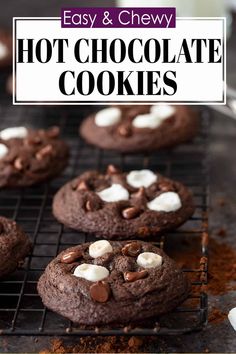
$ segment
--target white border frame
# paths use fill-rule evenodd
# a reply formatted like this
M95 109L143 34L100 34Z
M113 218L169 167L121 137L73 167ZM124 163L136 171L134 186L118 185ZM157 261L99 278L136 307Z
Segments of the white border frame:
M61 21L61 17L13 17L13 92L12 101L13 105L40 105L38 106L46 105L99 105L114 104L127 105L127 101L116 101L112 102L104 101L99 102L91 101L27 101L16 101L16 87L15 83L16 65L16 48L15 44L16 26L16 20L57 20ZM223 97L222 101L213 101L209 102L203 101L180 101L156 102L161 105L167 104L182 105L182 104L189 105L226 105L226 41L226 17L176 17L176 20L222 20L223 28L223 82L222 93ZM134 105L146 105L155 104L154 101L136 102L129 102L129 104Z

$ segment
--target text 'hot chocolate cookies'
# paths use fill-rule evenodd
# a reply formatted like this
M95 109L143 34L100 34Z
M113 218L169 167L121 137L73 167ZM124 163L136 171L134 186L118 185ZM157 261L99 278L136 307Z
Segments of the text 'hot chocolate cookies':
M126 105L106 108L90 116L82 122L80 129L81 136L89 143L104 149L114 150L122 152L132 153L143 152L149 152L165 148L173 147L181 143L189 141L196 135L199 123L197 114L192 110L185 106L155 105L153 106Z
M4 217L0 217L0 277L4 276L12 272L23 262L25 258L29 253L31 249L31 243L29 239L20 227L15 222Z
M47 130L31 130L24 127L12 127L0 131L0 187L21 187L30 186L46 180L58 175L66 166L68 161L69 151L67 145L61 140L59 138L60 131L58 127L53 127Z
M160 315L169 312L186 299L190 291L190 284L185 275L169 257L160 249L149 243L137 241L117 242L113 241L108 244L88 243L76 246L62 252L48 265L38 284L38 291L45 306L78 324L89 325L97 325L130 323ZM101 253L97 258L90 254L91 250L97 248Z
M149 170L132 171L128 173L122 173L114 165L108 166L106 174L102 174L95 171L89 171L69 182L58 191L54 198L53 205L53 213L58 220L67 226L77 230L89 233L93 233L97 237L103 237L109 239L124 239L139 238L143 239L152 236L158 235L166 231L174 229L182 224L191 217L194 211L194 206L191 192L184 186L181 183L171 180Z

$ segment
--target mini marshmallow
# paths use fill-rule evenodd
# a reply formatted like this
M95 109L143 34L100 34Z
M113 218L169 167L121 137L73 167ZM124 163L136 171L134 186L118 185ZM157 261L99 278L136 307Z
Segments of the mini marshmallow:
M174 192L165 192L160 195L148 203L147 202L147 207L151 210L157 211L162 212L160 211L167 212L172 212L176 211L181 208L182 204L180 198L178 194Z
M175 109L173 106L167 105L155 105L151 107L150 112L159 118L159 119L164 120L168 118L174 114L176 110Z
M151 252L144 252L140 254L139 255L137 258L137 263L140 267L147 268L153 268L160 267L162 264L162 257L159 255L155 253Z
M8 53L8 49L4 43L0 42L0 60L5 58L6 57Z
M97 126L104 127L113 125L118 123L121 119L121 112L119 108L111 107L112 108L107 108L100 111L95 115L95 123Z
M24 127L10 127L12 128L7 128L1 131L0 132L0 138L4 140L8 140L13 138L17 138L22 139L28 136L28 130Z
M96 282L101 280L109 276L109 272L105 267L91 264L83 263L75 268L73 275L77 277L82 278L88 280L92 282Z
M6 145L2 144L0 144L0 159L1 159L5 156L6 156L9 150Z
M102 256L105 255L105 254L113 251L113 249L110 243L106 240L100 240L91 244L89 248L89 255L93 258L97 258Z
M230 323L235 331L236 331L236 307L232 309L231 309L228 314L228 318Z
M115 202L123 200L128 200L129 198L129 193L122 185L118 184L113 184L112 186L97 193L97 194L103 201L108 202Z
M128 184L135 188L145 187L146 188L150 186L155 182L157 181L157 175L152 172L153 171L146 169L145 169L137 171L137 170L132 171L127 175L126 179Z
M145 114L139 115L134 118L132 122L132 125L137 128L147 128L154 129L160 126L162 122L162 119L161 119L157 116L155 114L149 113L150 114Z

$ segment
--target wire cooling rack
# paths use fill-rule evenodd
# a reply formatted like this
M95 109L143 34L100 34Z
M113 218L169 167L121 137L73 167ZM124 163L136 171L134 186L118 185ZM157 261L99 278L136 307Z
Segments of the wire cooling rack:
M82 118L92 111L92 107L68 107L32 107L10 106L10 102L4 97L0 106L0 129L11 126L22 125L35 128L60 125L63 137L69 142L71 150L71 156L69 165L64 174L50 183L26 189L0 190L0 215L15 219L30 236L33 243L33 250L22 268L0 281L0 333L6 335L81 335L146 335L179 334L202 329L207 323L207 296L202 287L207 281L207 214L208 184L207 161L206 157L208 117L207 112L202 111L202 125L200 134L193 143L184 144L171 152L160 152L149 155L142 154L136 155L122 155L112 152L105 152L86 145L78 136L78 125ZM52 200L55 193L66 181L88 169L94 169L105 170L106 166L111 163L117 165L124 170L150 168L172 178L178 179L192 189L197 207L194 216L181 228L157 240L156 244L165 249L166 245L165 239L171 240L172 247L179 248L182 241L189 240L199 240L199 264L193 269L184 269L191 277L193 292L181 307L167 315L148 323L146 321L135 327L85 329L76 327L69 321L46 309L43 305L36 289L37 281L48 263L62 250L79 243L94 240L91 236L68 229L59 224L54 218L51 210Z

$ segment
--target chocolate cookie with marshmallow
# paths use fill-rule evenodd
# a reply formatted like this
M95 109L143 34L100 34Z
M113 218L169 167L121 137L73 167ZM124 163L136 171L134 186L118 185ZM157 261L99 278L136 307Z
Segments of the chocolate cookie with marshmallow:
M4 217L0 217L0 278L12 272L19 266L23 263L25 258L29 253L31 249L31 243L28 237L19 226L15 222Z
M47 130L32 130L25 127L11 127L0 131L0 187L21 187L30 186L51 178L57 175L66 167L69 153L67 145L59 137L60 131L58 127L53 127Z
M11 65L12 59L12 37L10 33L4 30L0 29L0 69L5 68Z
M79 245L68 249L59 254L48 266L38 282L38 291L45 306L77 324L88 325L92 326L126 324L159 316L172 310L185 300L190 291L190 284L186 276L177 266L175 262L166 255L163 251L152 244L139 241L128 241L124 242L101 240L96 242Z
M184 142L190 141L197 133L199 123L196 112L185 106L156 105L152 106L140 106L127 105L123 106L117 106L106 108L90 116L83 121L80 128L80 135L89 143L104 149L114 150L127 153L148 152L165 148L169 148Z
M165 232L176 228L182 224L191 217L194 211L194 205L191 192L185 186L180 183L164 177L159 174L147 169L125 173L120 172L115 166L109 165L105 174L94 171L88 171L64 185L56 194L53 201L53 213L58 220L67 226L77 230L89 233L93 233L97 237L103 237L109 239L126 239L137 238L144 239L150 236L156 236Z

